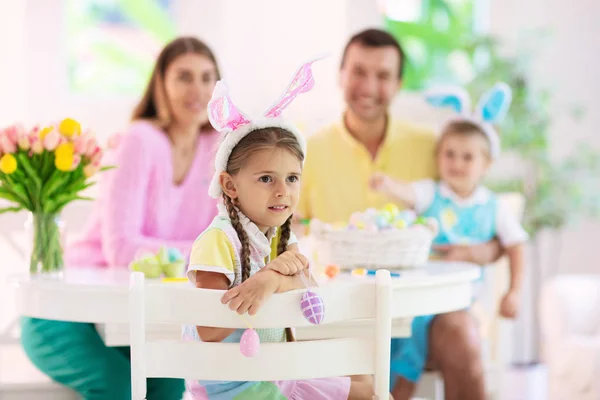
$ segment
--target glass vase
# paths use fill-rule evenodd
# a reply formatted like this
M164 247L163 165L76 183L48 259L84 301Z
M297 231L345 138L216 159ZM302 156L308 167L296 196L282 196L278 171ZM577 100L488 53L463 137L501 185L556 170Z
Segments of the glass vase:
M32 277L55 279L62 279L64 271L63 249L64 243L64 224L59 215L61 214L37 212L31 212L26 223L26 229L30 242L29 272Z

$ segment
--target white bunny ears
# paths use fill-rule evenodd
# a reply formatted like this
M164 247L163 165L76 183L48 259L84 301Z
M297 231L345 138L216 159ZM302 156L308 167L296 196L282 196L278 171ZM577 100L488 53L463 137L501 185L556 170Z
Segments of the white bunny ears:
M500 139L493 125L501 121L506 115L512 100L512 92L509 86L505 83L499 82L481 96L474 114L471 109L471 100L469 95L466 90L460 87L449 86L439 87L425 92L425 100L432 106L450 108L459 115L452 118L446 125L452 122L459 121L468 121L478 125L483 131L489 139L491 155L492 159L496 159L500 152Z
M227 85L222 81L217 82L211 99L208 105L208 114L209 120L213 127L224 135L215 157L215 172L209 188L209 195L213 198L218 198L223 194L219 182L219 175L226 170L228 161L232 151L242 138L254 130L271 127L278 127L290 131L296 138L304 154L306 154L306 144L303 135L290 123L285 121L280 117L283 110L300 94L310 91L314 85L314 81L311 67L312 63L322 58L318 58L304 63L297 71L287 88L276 103L272 106L259 118L251 119L239 110L230 99Z

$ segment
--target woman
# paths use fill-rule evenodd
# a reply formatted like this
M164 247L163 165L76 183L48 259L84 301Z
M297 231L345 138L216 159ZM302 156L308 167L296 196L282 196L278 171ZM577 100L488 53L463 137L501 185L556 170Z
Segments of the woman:
M197 235L205 229L213 218L216 206L207 194L212 171L212 151L217 146L218 136L209 123L206 110L215 84L220 77L215 57L205 44L195 38L183 37L170 42L160 53L144 96L134 111L130 130L121 139L115 155L117 168L104 176L99 197L91 220L81 240L68 248L67 267L88 266L126 268L139 251L156 251L162 246L176 248L187 255ZM64 322L22 318L22 342L26 353L37 367L56 381L70 387L87 400L110 400L131 399L129 348L106 347L92 324ZM166 379L149 379L147 400L181 400L184 387L182 380Z

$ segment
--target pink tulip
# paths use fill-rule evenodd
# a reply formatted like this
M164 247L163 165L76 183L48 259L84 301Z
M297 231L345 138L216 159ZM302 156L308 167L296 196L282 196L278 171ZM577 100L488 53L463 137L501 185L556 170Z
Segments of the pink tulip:
M86 147L86 151L85 155L90 158L99 150L99 146L97 141L93 136L89 136L91 137L88 137L88 141Z
M20 149L25 151L29 150L30 146L29 138L28 137L27 133L23 130L18 133L17 142Z
M75 170L79 165L81 161L81 156L76 154L75 153L73 160L72 170Z
M44 148L42 143L38 136L30 136L29 138L31 151L35 154L40 154L43 152Z
M29 137L36 136L36 137L40 135L39 134L40 129L39 125L37 125L33 127L28 134Z
M12 125L7 128L6 127L5 134L6 136L11 142L16 144L19 132L23 130L23 129L22 125L18 124L20 125Z
M103 153L102 151L98 146L95 151L90 158L91 163L99 165L102 159L103 155Z
M122 137L122 135L118 133L113 135L108 139L107 146L109 149L113 150L117 149L121 141Z
M84 155L86 151L87 147L87 137L83 135L76 137L73 143L74 143L74 152L75 154Z
M100 167L93 164L89 164L85 166L83 171L85 176L89 178L90 177L94 175L95 175L99 168Z
M53 151L59 144L61 140L61 136L57 130L52 130L52 131L48 133L45 137L43 141L43 145L47 151Z
M16 140L14 141L11 140L5 130L5 132L0 133L0 148L3 153L7 154L16 152L17 148L16 144Z

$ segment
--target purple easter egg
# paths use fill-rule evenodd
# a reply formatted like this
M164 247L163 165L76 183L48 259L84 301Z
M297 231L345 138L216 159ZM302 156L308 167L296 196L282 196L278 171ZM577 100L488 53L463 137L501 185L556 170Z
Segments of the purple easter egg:
M316 293L308 289L303 295L301 301L301 308L303 316L312 324L318 325L323 321L324 315L325 310L324 303L321 297Z
M254 357L258 353L260 346L260 339L257 332L253 329L246 329L242 335L240 341L240 350L242 354L246 357Z

